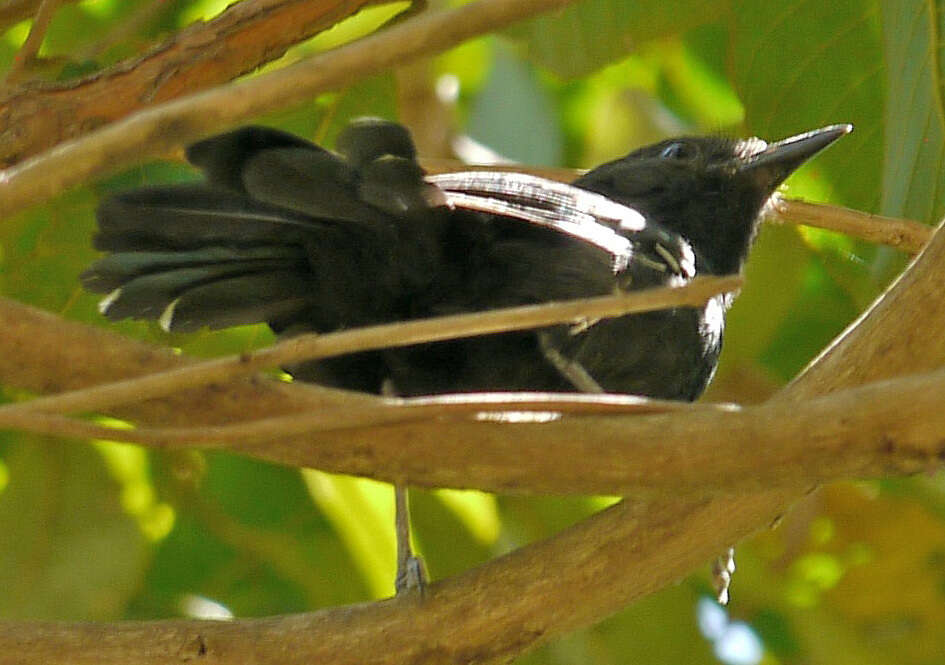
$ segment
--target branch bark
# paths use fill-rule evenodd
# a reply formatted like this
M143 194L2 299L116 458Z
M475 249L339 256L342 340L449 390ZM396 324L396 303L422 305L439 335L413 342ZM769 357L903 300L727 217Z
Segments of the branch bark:
M27 404L0 407L0 413L38 411L64 413L79 411L105 410L110 407L164 396L179 390L198 387L252 375L262 369L314 359L382 348L407 346L421 343L578 322L673 307L701 305L714 295L738 290L742 280L736 276L722 277L702 276L681 287L655 288L621 294L439 317L372 326L332 333L299 335L258 351L204 362L174 371L37 399Z
M283 55L288 48L328 28L377 0L333 0L317 2L302 0L245 0L234 4L212 21L194 23L139 58L123 62L88 77L62 83L28 83L13 89L0 98L0 160L0 164L8 166L40 153L68 139L75 139L144 107L184 96L231 80Z
M407 479L415 486L472 488L496 492L603 494L643 497L753 491L777 487L801 487L846 478L863 478L934 470L945 461L945 411L940 407L945 389L945 370L849 389L797 404L782 400L740 410L726 405L685 405L600 399L543 399L537 394L524 404L513 395L480 401L474 396L438 401L382 403L291 415L223 426L119 430L45 413L12 410L0 413L0 427L85 439L112 439L162 448L214 447L290 465L372 477L391 482ZM523 413L555 416L541 425L523 423Z
M542 12L572 4L575 0L480 0L454 9L427 13L414 17L357 41L278 70L243 81L154 106L85 136L59 145L55 148L0 172L0 216L11 214L56 195L77 184L166 153L181 145L227 129L261 113L303 102L317 93L336 88L373 73L445 50L464 41ZM0 126L15 126L1 111Z
M556 635L603 618L620 607L670 583L732 543L775 520L803 493L795 488L698 499L677 496L640 506L626 500L550 539L519 550L455 578L433 585L422 600L406 597L372 605L341 608L313 614L228 623L176 621L107 625L13 622L0 625L0 649L26 663L44 662L54 652L62 663L158 663L199 653L207 663L245 662L249 653L256 663L330 662L387 663L495 662L508 659ZM775 400L797 407L795 401L905 372L920 372L943 365L945 346L940 334L945 325L945 233L937 232L926 248L888 292ZM121 367L125 375L142 369L135 354L120 344L114 352L100 346L97 353L118 361L108 368L81 366L78 381ZM1 361L5 371L36 383L59 373L59 367L29 365L37 350L30 359ZM180 395L135 406L139 414L171 415L155 405L177 403L185 419L207 403L195 405ZM235 402L229 385L215 400L233 412L258 413L255 401ZM108 333L66 323L99 344ZM46 349L51 361L77 353L69 349ZM145 362L154 362L153 350L137 345ZM87 362L96 349L90 345L77 354ZM259 385L234 384L235 389L259 389ZM24 318L43 316L23 307ZM41 338L30 340L32 348L43 348ZM12 328L23 320L17 318L0 329ZM170 362L164 353L156 361Z

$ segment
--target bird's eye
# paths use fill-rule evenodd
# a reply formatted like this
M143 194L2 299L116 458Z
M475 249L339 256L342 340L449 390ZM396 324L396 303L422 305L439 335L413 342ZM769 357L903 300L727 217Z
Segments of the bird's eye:
M660 157L664 159L687 159L693 155L693 150L691 146L681 142L673 142L665 147L660 154Z

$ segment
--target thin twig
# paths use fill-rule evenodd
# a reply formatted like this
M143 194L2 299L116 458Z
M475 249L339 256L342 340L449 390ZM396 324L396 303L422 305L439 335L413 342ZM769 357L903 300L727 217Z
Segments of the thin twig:
M38 8L28 35L22 46L14 57L13 62L9 70L5 82L8 86L21 81L28 67L34 62L41 46L50 23L55 12L62 0L43 0Z
M685 287L652 289L618 295L512 308L367 327L336 333L303 335L280 342L266 349L208 361L169 371L36 399L29 402L0 407L0 413L38 411L63 413L100 410L121 404L155 398L188 388L228 381L253 374L264 368L366 350L401 346L567 323L587 318L594 319L665 308L701 304L715 294L737 290L741 284L740 277L698 277Z
M4 33L9 27L18 22L29 18L35 15L42 0L0 0L0 34ZM60 5L64 2L76 2L79 0L60 0Z
M223 447L242 441L261 441L315 433L368 428L441 418L463 419L472 416L479 420L498 422L524 421L526 413L538 416L583 415L652 414L709 408L736 409L734 405L697 405L685 402L650 399L633 395L611 394L588 395L567 393L471 393L419 398L375 398L372 403L339 409L328 408L217 426L131 429L109 426L43 411L14 409L0 410L0 428L81 439L108 439L166 448L185 447Z
M917 254L927 243L933 232L933 228L915 221L881 216L841 207L792 199L782 199L776 203L774 220L810 226L838 232L870 242L889 246L911 254Z

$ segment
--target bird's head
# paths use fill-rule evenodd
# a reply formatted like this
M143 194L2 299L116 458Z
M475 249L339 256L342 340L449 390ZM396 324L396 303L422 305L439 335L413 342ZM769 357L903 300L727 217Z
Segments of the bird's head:
M826 127L770 144L758 138L736 139L718 136L686 137L671 139L641 148L620 159L592 170L576 181L575 185L603 194L641 212L646 218L682 235L690 242L704 264L701 269L711 273L724 274L737 272L747 255L762 211L777 188L796 168L852 129L851 125L844 124Z

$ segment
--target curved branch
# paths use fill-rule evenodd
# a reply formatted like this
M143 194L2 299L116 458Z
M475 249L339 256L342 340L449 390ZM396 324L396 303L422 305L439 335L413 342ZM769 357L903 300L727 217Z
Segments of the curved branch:
M246 663L251 654L253 664L301 665L315 662L360 665L506 662L527 648L613 612L635 598L639 598L686 574L705 557L703 548L718 552L737 535L726 523L714 524L705 518L716 504L707 500L690 505L654 504L649 510L662 516L658 522L647 525L644 510L624 501L544 542L528 546L462 575L432 585L422 598L408 597L308 614L227 622L179 621L125 622L110 625L25 622L0 622L0 645L7 654L29 654L21 663L57 662L66 665L154 665L194 658L206 663ZM731 517L736 523L757 518L737 509Z
M571 4L576 0L479 0L451 10L424 13L357 41L270 73L149 108L83 137L69 142L0 172L0 215L8 215L58 194L74 185L166 153L181 145L224 130L261 113L303 102L318 93L348 84L357 79L422 56L440 52L471 38L545 11ZM12 126L6 119L0 126Z
M67 139L74 139L151 104L170 100L229 81L283 55L288 48L332 26L377 0L335 0L316 2L304 0L244 0L231 6L211 21L194 23L140 57L122 62L88 77L62 83L29 83L13 89L0 98L0 117L3 121L0 131L0 164L10 165L46 150Z
M472 488L488 491L628 495L702 494L721 491L744 492L777 487L804 487L833 480L932 471L945 462L945 411L940 407L945 389L945 369L932 373L879 382L795 404L782 399L740 410L724 405L669 405L629 402L623 405L603 400L596 406L615 415L575 415L592 411L594 399L534 399L529 403L468 399L415 404L410 400L319 412L296 414L225 426L127 430L103 427L49 414L24 412L0 413L0 427L82 438L103 438L138 443L158 448L211 447L245 453L274 462L371 477L392 482L407 479L415 486ZM557 415L548 422L521 422L523 412Z

